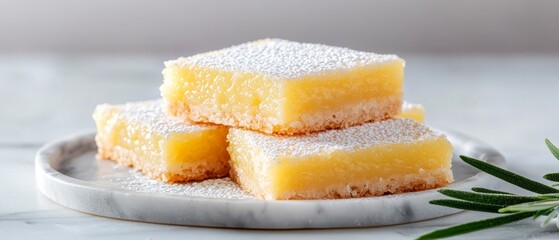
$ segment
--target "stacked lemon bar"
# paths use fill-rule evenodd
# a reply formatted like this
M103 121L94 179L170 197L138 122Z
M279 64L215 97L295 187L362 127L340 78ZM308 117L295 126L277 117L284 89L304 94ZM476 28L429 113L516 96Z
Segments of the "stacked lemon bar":
M228 176L248 192L262 199L323 199L374 196L436 188L452 182L451 161L452 147L445 136L423 125L424 111L420 105L403 103L404 61L395 55L383 55L317 44L308 44L276 39L265 39L224 49L166 62L163 72L164 82L160 89L163 100L121 105L99 105L94 114L98 129L97 140L100 157L111 159L125 165L133 166L150 176L170 183Z
M153 178L168 182L182 182L227 176L229 169L226 136L229 130L225 127L215 125L187 123L182 120L165 115L161 99L142 102L129 103L122 105L111 105L105 104L97 106L93 115L97 128L96 139L99 157L114 160L123 165L133 166L147 175Z

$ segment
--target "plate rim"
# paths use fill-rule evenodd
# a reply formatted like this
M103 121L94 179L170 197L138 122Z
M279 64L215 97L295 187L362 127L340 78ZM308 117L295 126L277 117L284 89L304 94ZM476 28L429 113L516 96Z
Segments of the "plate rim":
M432 194L440 188L421 191L381 196L373 197L338 199L300 200L272 200L250 199L227 199L206 197L175 195L171 194L159 193L138 192L126 189L107 189L97 184L74 178L66 175L60 172L52 166L51 162L55 149L59 149L66 144L82 140L85 141L92 141L95 136L95 130L85 130L48 142L39 149L35 157L35 167L36 183L39 190L45 196L55 202L65 207L84 212L107 217L116 217L75 208L56 200L45 188L45 183L54 182L68 187L98 191L110 191L117 194L132 194L139 197L154 198L158 198L162 197L175 200L187 200L194 203L215 204L272 204L280 206L288 206L313 205L317 203L329 203L338 202L342 203L359 202L364 202L382 199L400 198L402 196L418 196ZM506 169L506 161L503 155L494 148L477 139L455 131L440 131L450 138L456 137L469 140L479 146L486 147L492 156L482 157L482 160ZM443 187L444 188L457 188L459 189L473 179L491 177L493 176L481 171L474 175L462 180ZM463 211L456 209L448 209L448 214L441 214L437 217L443 216ZM300 228L298 227L289 227L283 229ZM141 220L145 222L153 222L155 221ZM69 160L63 158L60 162ZM192 225L190 224L178 224L181 225ZM259 227L247 227L250 228L261 228ZM79 155L89 152L85 151ZM202 224L197 226L207 226ZM125 219L131 220L128 218L120 218Z

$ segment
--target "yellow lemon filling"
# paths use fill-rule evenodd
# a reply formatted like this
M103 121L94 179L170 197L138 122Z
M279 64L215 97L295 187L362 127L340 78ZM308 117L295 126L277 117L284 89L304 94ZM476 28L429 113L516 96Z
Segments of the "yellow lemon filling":
M382 55L316 44L305 44L276 39L266 39L239 45L225 49L166 62L164 72L164 82L160 89L163 97L171 114L198 122L210 122L237 127L242 127L269 133L295 134L350 126L373 120L382 120L396 115L400 110L403 89L404 69L405 62L394 55Z
M231 176L246 190L263 199L313 199L362 197L422 190L445 186L452 181L451 163L452 147L446 137L415 121L397 118L379 122L367 123L349 128L296 136L285 136L271 135L240 129L231 129L228 135L229 146L228 150L231 156Z
M411 119L422 123L423 123L425 118L425 110L423 106L419 104L415 104L406 102L402 105L402 111L395 117Z
M98 105L93 115L97 128L96 140L99 150L99 157L114 160L124 165L132 166L153 178L159 179L168 182L179 182L226 176L229 170L226 137L228 131L226 127L207 125L192 124L164 115L162 101L157 100L142 102L130 103L123 105Z

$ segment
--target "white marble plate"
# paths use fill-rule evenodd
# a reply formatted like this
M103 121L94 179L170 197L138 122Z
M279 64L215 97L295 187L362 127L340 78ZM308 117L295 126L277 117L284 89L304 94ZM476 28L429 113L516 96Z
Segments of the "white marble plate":
M93 131L50 142L38 151L36 158L36 177L38 189L47 197L65 207L96 215L129 220L170 224L221 227L267 229L329 228L379 226L397 224L430 219L455 213L459 210L431 205L427 201L444 197L434 190L378 197L334 200L312 200L266 201L255 199L239 188L227 178L200 182L191 184L166 184L151 180L126 167L117 166L113 161L95 159L96 148ZM490 188L498 188L498 182L494 178L467 165L457 158L461 154L475 157L500 166L505 164L504 158L494 149L474 139L458 133L447 133L455 149L453 161L453 171L456 182L448 187L466 190L478 185Z

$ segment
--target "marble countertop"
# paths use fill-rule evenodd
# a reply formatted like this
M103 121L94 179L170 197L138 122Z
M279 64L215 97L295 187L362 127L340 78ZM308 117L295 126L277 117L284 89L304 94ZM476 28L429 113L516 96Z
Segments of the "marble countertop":
M437 228L492 216L492 214L466 212L433 220L402 225L374 228L277 231L207 228L175 226L124 221L94 216L67 209L52 202L36 191L33 162L35 153L40 146L51 139L94 127L91 112L96 104L106 102L115 103L159 97L158 87L161 82L162 61L173 57L163 56L80 57L26 56L0 56L0 162L4 165L0 170L0 239L25 239L50 237L60 239L93 239L97 238L146 239L192 238L197 239L250 238L282 239L289 237L304 239L410 239ZM438 128L456 130L474 136L496 147L508 160L510 169L537 179L549 171L559 171L559 164L548 152L543 142L546 137L559 142L559 56L510 55L506 56L435 56L401 55L407 60L406 85L406 99L424 104L427 109L427 123ZM552 226L543 229L529 219L499 228L462 236L455 239L558 239L559 231ZM506 186L504 190L520 192L517 188Z

